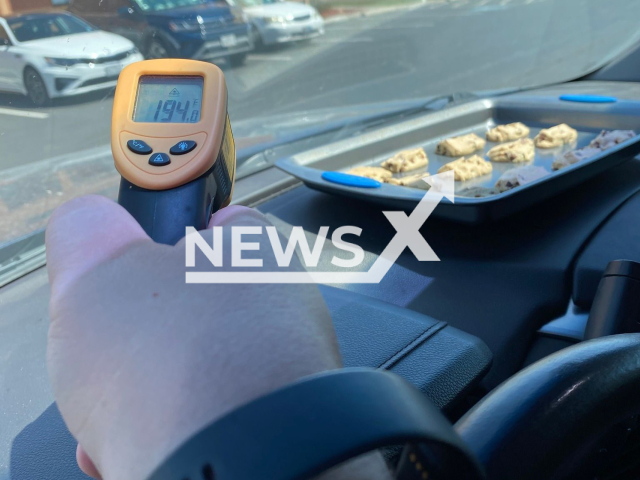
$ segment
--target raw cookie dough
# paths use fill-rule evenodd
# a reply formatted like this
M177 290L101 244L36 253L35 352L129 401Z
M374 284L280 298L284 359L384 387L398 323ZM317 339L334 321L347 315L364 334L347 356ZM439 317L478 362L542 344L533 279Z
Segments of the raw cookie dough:
M590 142L589 147L597 148L603 151L613 147L636 136L635 132L631 130L617 130L609 131L603 130L595 139Z
M454 171L454 179L457 181L466 181L476 177L491 173L493 168L491 163L486 161L481 156L475 155L468 158L461 158L443 165L438 171L439 174L448 171Z
M401 151L389 159L384 161L381 166L386 169L394 173L407 172L428 165L428 158L423 148L418 148L416 149Z
M364 177L372 179L383 182L387 179L392 178L392 174L387 170L383 168L377 167L363 166L355 167L345 173L349 174Z
M393 185L404 186L408 186L416 188L421 188L428 189L429 185L425 182L421 180L429 176L428 172L419 174L410 175L398 178L394 178L386 179L385 182Z
M550 128L541 130L534 140L536 148L555 148L572 142L577 139L578 133L576 130L563 123Z
M586 159L594 156L619 144L636 136L635 132L631 130L617 130L609 131L603 130L596 138L592 140L588 146L567 153L562 157L554 160L552 167L555 171Z
M444 155L454 157L466 155L470 154L480 149L483 149L486 143L484 139L481 138L474 133L450 138L442 141L437 145L435 153L440 155Z
M476 198L481 198L486 197L500 193L499 189L492 187L484 187L476 186L478 187L473 187L463 190L458 193L459 196L471 197Z
M502 174L500 178L496 181L495 187L501 192L503 192L522 185L525 185L535 180L543 177L549 174L547 170L539 166L530 165L511 169Z
M487 154L490 160L496 162L509 162L516 163L527 162L533 160L535 156L535 150L533 141L529 138L525 138L511 142L502 144L490 149Z
M588 146L583 148L579 149L566 153L563 157L557 158L553 161L552 166L552 170L558 170L583 160L594 156L602 152L599 148Z
M522 123L517 122L504 125L500 125L486 132L486 140L493 142L502 142L514 140L529 136L530 131L528 127Z

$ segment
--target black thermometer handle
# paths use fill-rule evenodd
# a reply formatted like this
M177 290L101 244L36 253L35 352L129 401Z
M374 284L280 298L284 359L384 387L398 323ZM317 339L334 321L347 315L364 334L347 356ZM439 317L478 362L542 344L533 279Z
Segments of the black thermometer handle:
M174 245L185 236L185 229L189 226L199 230L206 229L211 214L220 209L231 194L231 182L223 160L219 157L212 168L202 176L184 185L169 190L148 190L135 185L124 178L121 179L118 201L139 223L147 234L156 242L170 245Z

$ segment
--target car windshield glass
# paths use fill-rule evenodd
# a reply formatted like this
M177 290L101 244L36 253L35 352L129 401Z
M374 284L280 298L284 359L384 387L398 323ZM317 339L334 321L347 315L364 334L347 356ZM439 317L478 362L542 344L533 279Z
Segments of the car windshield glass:
M51 37L73 35L73 34L89 32L93 30L90 25L78 19L68 15L34 15L9 19L8 23L15 36L18 41L23 42Z
M169 10L184 7L190 7L210 3L211 3L215 0L144 0L135 0L136 4L144 11L158 11Z
M262 185L284 176L274 165L277 160L352 137L415 116L493 93L558 85L553 98L577 88L565 82L586 79L600 69L625 73L629 82L637 75L634 68L621 69L618 62L627 55L636 59L640 43L640 0L88 0L0 0L0 286L4 270L14 272L19 264L37 265L22 249L42 248L42 232L53 209L79 195L98 194L117 199L121 176L115 167L111 147L111 119L115 89L122 70L135 63L158 58L192 59L217 65L225 75L228 96L228 111L238 159L237 175L258 192L275 192L276 184ZM162 103L149 101L148 118L197 119L208 110L206 104L194 106L198 91L187 102L174 98ZM358 164L375 163L398 152L372 150ZM429 174L435 174L437 164L431 137L422 143L429 146ZM604 95L619 95L620 83L603 88L587 87ZM529 125L532 141L539 127L524 117L504 119ZM173 167L179 161L173 155L148 141L153 152L167 154ZM495 172L506 167L495 163Z

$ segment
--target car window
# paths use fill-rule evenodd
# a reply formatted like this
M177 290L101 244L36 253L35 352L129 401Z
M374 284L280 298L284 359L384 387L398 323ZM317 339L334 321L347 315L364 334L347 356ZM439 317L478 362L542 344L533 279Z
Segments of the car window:
M633 0L257 0L72 0L68 6L49 0L1 0L0 12L20 43L4 49L0 58L0 276L5 266L24 261L29 256L1 253L21 251L16 244L34 245L53 210L72 197L94 193L116 199L120 177L114 167L110 144L113 93L121 70L132 63L155 58L188 58L216 64L224 72L228 90L228 109L239 159L244 163L237 169L240 176L272 166L276 160L305 148L316 147L362 131L361 119L398 110L457 92L479 92L523 89L578 80L634 49L640 41L640 2Z
M10 43L10 38L4 27L1 24L0 26L0 40L4 42L5 43Z
M80 20L67 15L44 15L40 16L28 16L21 18L9 20L8 23L18 41L22 42L63 35L70 35L89 32L93 30L91 26Z

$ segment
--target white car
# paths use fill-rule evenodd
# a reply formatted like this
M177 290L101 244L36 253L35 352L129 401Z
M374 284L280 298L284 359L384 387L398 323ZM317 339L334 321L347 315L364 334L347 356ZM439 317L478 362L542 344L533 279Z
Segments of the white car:
M254 27L257 36L256 43L265 45L269 45L311 38L324 34L324 20L314 7L302 3L276 0L235 0L251 22ZM234 0L228 0L231 4Z
M36 106L45 105L51 98L75 95L115 86L120 72L125 65L144 59L132 42L118 35L99 30L75 16L65 12L48 13L33 13L0 18L0 90L27 95Z

